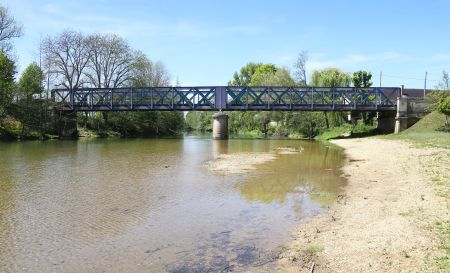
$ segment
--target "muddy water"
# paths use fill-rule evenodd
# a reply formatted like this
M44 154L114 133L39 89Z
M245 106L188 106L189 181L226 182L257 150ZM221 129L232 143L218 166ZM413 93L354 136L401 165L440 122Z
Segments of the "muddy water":
M208 138L186 137L184 139L98 140L66 142L53 141L45 142L0 143L0 272L215 272L223 270L239 270L257 266L274 258L285 243L290 241L290 230L304 218L318 213L333 201L345 183L339 170L344 156L339 149L314 142L287 140L243 140L213 141ZM258 165L256 171L246 175L219 176L204 168L205 163L223 153L256 152L272 152L277 148L286 146L302 149L298 154L278 154L276 160Z

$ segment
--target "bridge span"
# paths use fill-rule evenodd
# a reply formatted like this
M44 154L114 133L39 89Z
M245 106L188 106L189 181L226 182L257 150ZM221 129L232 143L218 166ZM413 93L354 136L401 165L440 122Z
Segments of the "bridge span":
M392 87L372 88L328 87L261 87L214 86L210 87L175 87L115 88L82 88L74 90L62 89L52 89L52 97L59 105L59 109L65 111L172 111L307 111L370 111L375 112L396 110L396 99L400 94L400 88Z
M209 86L207 87L148 87L102 88L54 89L51 94L57 109L61 114L60 136L64 138L76 135L77 130L76 117L76 112L141 111L211 111L220 112L213 116L213 137L223 139L228 137L228 116L222 111L323 111L348 112L355 114L362 112L377 112L378 128L382 132L401 131L413 124L423 114L423 98L409 98L403 94L403 88L387 87L354 88L350 87L284 87L264 86L260 87L246 86Z

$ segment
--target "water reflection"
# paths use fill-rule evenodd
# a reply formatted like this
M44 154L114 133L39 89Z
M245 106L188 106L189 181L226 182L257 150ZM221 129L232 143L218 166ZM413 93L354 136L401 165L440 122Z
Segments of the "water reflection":
M163 272L199 272L216 271L228 267L238 269L269 259L280 244L289 239L289 231L301 218L317 213L340 189L343 184L339 170L342 154L340 150L313 142L282 140L242 140L214 141L207 138L188 138L182 139L107 140L48 142L0 143L0 271L15 272L121 272L140 271ZM298 147L303 152L296 154L280 154L276 160L258 166L256 171L246 176L217 176L203 168L204 163L224 153L255 152L275 152L277 147Z

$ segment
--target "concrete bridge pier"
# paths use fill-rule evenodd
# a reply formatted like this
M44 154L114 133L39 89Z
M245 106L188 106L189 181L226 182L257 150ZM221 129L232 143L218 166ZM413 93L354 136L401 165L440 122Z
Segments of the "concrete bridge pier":
M399 133L404 130L405 130L413 125L425 115L425 110L424 112L425 104L423 98L410 97L407 95L403 95L397 98L397 113L395 119L395 133Z
M73 139L78 137L77 124L77 115L76 111L60 111L62 112L57 112L56 114L59 118L58 117L57 123L58 135L60 139Z
M222 112L218 112L213 115L213 139L219 140L222 139L228 139L228 115Z

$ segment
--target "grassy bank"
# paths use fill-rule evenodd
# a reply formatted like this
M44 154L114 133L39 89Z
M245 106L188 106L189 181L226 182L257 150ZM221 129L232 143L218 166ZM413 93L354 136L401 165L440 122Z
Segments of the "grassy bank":
M358 123L354 126L350 124L345 124L339 127L330 128L325 130L315 137L316 140L327 140L343 138L356 137L362 137L367 136L374 135L376 127L372 125L365 125L362 121L358 121Z
M404 131L398 134L391 134L382 137L386 139L401 140L410 142L415 145L431 147L440 147L448 149L450 148L450 133L444 131L445 116L435 111L429 114L422 119L417 123L411 127Z

